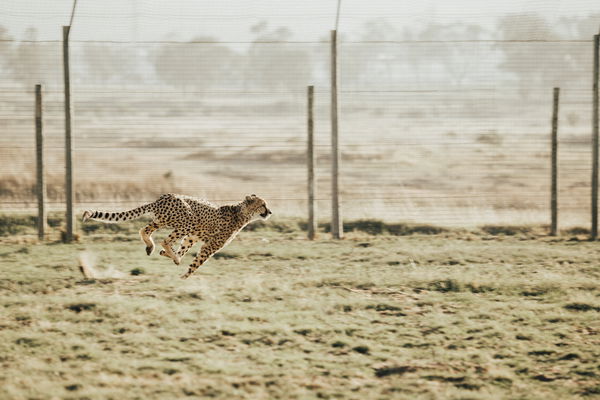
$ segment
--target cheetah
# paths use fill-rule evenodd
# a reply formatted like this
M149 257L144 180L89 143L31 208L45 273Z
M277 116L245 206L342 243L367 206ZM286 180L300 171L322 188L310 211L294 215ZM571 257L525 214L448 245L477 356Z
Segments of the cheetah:
M84 223L90 219L106 222L118 222L136 219L147 213L153 213L153 220L139 231L141 237L146 246L146 254L151 256L155 247L154 242L151 236L157 230L164 227L175 230L164 240L160 243L163 248L159 254L173 260L174 264L179 265L182 258L198 240L203 243L195 258L181 278L185 279L190 276L213 255L229 243L248 223L261 218L266 220L272 213L263 199L255 195L246 196L244 200L234 205L216 206L206 200L183 195L169 193L161 196L155 201L128 211L118 212L84 211L82 219ZM171 245L180 239L181 243L178 250L174 251Z

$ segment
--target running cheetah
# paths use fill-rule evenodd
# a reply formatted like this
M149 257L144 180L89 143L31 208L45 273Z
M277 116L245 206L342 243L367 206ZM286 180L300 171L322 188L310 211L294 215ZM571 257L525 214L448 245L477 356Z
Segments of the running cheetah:
M107 222L117 222L136 219L147 213L153 213L153 221L139 231L142 239L146 246L147 255L151 255L155 247L151 235L157 230L164 227L175 229L165 240L160 243L163 248L159 255L171 258L177 266L183 257L197 241L204 242L185 274L180 277L185 280L192 274L215 253L226 245L249 223L259 218L266 219L272 214L264 200L255 195L246 196L244 200L237 204L218 207L205 200L177 194L164 194L153 202L128 211L116 212L84 211L83 216L83 222L91 219ZM178 240L182 240L179 248L175 253L171 245Z

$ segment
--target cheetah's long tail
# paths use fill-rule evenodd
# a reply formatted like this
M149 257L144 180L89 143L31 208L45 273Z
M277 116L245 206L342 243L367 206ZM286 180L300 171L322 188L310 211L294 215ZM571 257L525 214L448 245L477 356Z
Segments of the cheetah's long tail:
M151 211L151 204L147 204L128 211L118 212L112 212L92 211L88 210L84 212L82 217L83 223L90 219L106 222L113 223L136 219Z

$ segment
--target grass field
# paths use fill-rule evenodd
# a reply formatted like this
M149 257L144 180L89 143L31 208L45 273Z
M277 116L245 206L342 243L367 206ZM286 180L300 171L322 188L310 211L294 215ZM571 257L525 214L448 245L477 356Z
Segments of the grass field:
M350 231L344 241L331 241L324 232L320 241L308 242L295 222L275 222L244 233L188 280L178 279L190 259L189 254L180 267L157 255L147 257L133 225L89 225L78 244L36 244L27 230L4 231L0 239L0 375L1 397L8 399L242 398L263 399L341 398L346 399L542 399L593 398L600 395L600 293L598 289L600 248L572 232L560 238L543 237L528 229L437 230L433 229L379 229L371 223L370 233ZM98 279L84 280L77 267L81 254L95 269Z

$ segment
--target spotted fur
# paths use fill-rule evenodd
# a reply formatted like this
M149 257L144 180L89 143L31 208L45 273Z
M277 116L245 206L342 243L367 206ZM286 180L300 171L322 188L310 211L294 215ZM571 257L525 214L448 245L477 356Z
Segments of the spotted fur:
M260 218L267 219L271 213L264 200L255 195L248 196L238 204L218 207L205 200L177 194L166 194L159 197L155 202L149 203L128 211L120 212L85 211L83 215L83 222L91 219L107 222L118 222L136 219L147 213L153 213L153 221L140 230L140 235L146 246L147 255L151 255L154 249L154 242L151 236L157 230L164 227L174 229L166 239L160 243L163 248L160 254L173 260L175 264L179 265L181 259L197 241L202 241L203 243L195 258L182 278L187 278L192 274L214 254L231 241L248 223ZM171 245L178 240L182 240L179 249L175 252Z

